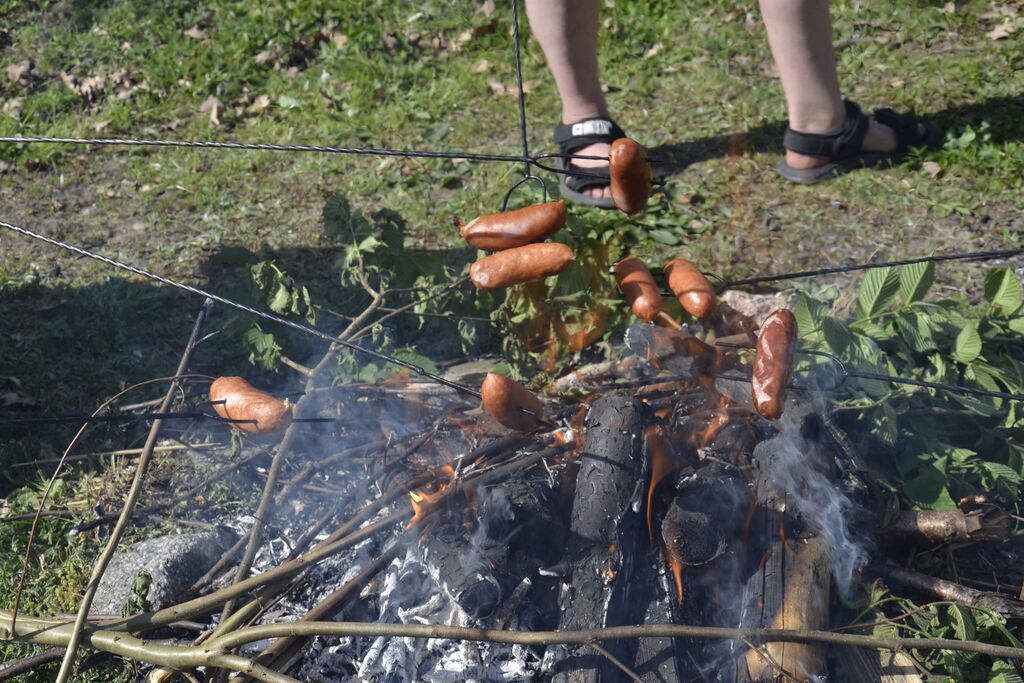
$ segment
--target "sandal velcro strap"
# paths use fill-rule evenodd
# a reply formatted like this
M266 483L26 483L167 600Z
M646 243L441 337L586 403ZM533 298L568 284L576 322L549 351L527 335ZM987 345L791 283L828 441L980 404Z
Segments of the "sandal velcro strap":
M906 114L901 114L889 108L884 108L875 111L873 117L876 121L893 129L897 139L897 152L906 154L912 146L918 147L923 146L928 142L922 138L918 129L919 119Z
M827 135L804 133L788 128L782 140L785 148L801 154L823 156L836 160L859 154L869 126L869 119L863 113L858 105L845 99L846 117L839 132Z
M553 142L558 145L562 154L569 154L584 147L598 143L610 143L626 136L623 130L611 119L604 117L599 117L566 124L559 124L554 131Z

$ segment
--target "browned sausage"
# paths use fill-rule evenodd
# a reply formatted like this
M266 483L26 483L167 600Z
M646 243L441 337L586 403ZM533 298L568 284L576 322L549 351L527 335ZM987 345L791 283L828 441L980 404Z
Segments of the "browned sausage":
M543 418L543 404L535 395L518 383L504 376L491 372L486 376L481 389L484 410L504 426L517 431L529 431L537 427Z
M210 386L210 397L215 413L224 418L234 420L253 420L257 422L239 422L231 423L233 427L250 434L267 434L285 429L292 421L292 405L286 400L281 400L267 393L254 388L242 378L229 376L216 379Z
M650 272L641 260L635 257L628 257L618 262L615 267L616 280L626 300L630 305L634 314L643 320L652 321L657 317L661 310L661 294Z
M696 318L706 318L713 310L717 299L710 283L691 261L679 258L668 261L664 268L669 287L676 296L684 309Z
M632 139L620 138L612 143L609 157L610 189L613 200L617 208L631 216L643 211L649 198L651 186L651 172L642 147Z
M775 420L782 416L786 390L791 372L797 337L797 327L794 315L789 310L781 309L770 314L761 326L756 347L753 370L752 391L753 401L758 412L767 419Z
M460 233L472 247L490 251L504 250L545 240L564 226L567 218L567 205L562 201L555 201L514 210L481 216L462 226Z
M574 254L568 246L560 243L537 243L509 249L481 258L470 266L470 277L474 285L480 289L489 290L505 288L513 285L545 278L560 273L565 270L574 259Z

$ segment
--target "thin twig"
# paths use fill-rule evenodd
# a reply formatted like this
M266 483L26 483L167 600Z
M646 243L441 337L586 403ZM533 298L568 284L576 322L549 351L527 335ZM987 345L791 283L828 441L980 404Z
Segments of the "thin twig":
M0 681L6 681L17 676L28 672L40 666L59 660L63 657L65 649L61 647L55 647L39 653L23 658L0 664Z
M85 625L92 602L101 580L129 523L132 512L142 490L147 470L162 424L162 420L154 420L136 466L135 476L123 505L121 514L113 529L104 550L94 564L90 579L80 603L77 615L55 683L66 683L71 675L82 631ZM175 374L175 378L186 372L192 353L196 347L202 325L213 305L213 301L208 299L203 302ZM159 412L166 412L170 407L178 387L178 379L171 382Z
M588 642L587 645L603 656L624 673L628 677L636 683L644 683L642 678L633 671L626 665L605 648L595 642Z

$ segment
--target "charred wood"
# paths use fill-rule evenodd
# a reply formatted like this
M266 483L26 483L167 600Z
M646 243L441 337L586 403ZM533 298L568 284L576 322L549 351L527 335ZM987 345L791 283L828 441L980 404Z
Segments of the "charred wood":
M639 540L645 535L638 505L642 492L642 436L644 424L643 407L625 397L613 395L600 398L593 403L586 418L585 443L581 453L571 516L568 549L569 568L559 599L561 629L592 628L630 623L635 606L631 601L630 588L636 586L634 561ZM575 651L559 645L548 653L553 662L554 680L563 683L619 680L622 672L604 657L589 651ZM615 657L625 662L635 661L635 644L616 642L607 645Z

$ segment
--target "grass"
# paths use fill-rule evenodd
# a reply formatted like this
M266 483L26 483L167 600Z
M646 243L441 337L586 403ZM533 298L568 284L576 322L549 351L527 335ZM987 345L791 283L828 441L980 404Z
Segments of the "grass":
M854 173L813 189L784 184L771 170L780 154L786 112L757 11L752 3L616 0L602 9L601 63L613 113L626 130L672 166L664 188L640 219L574 208L583 222L630 237L637 253L657 257L684 252L711 271L735 277L868 259L1019 245L1024 221L1024 54L1020 49L1024 7L1016 2L832 2L843 92L868 108L888 106L929 116L946 130L945 147L889 171ZM515 98L497 92L515 83L506 3L489 16L474 3L293 0L275 3L52 0L35 3L0 0L0 67L30 60L32 69L17 83L0 71L0 135L114 136L379 146L519 153ZM314 301L343 305L346 294L325 276L339 249L321 236L321 212L326 198L340 191L362 210L395 209L407 220L413 247L464 251L452 222L495 210L520 171L516 165L306 154L0 144L0 217L224 293L240 292L239 272L211 258L225 247L243 247L272 258L315 290ZM172 371L199 302L8 234L0 236L0 392L60 413L90 410L122 386ZM41 557L47 568L27 600L34 610L70 609L92 549L63 540L64 522L46 521ZM545 152L560 108L540 50L523 21L529 146ZM72 432L58 429L6 432L0 442L0 463L9 464L60 451ZM197 353L198 371L244 370L247 355L229 329ZM946 287L978 291L977 270L943 266L939 276ZM95 431L91 442L122 447L139 434L119 427ZM0 540L14 558L21 527L0 527ZM222 104L216 124L202 107L212 96ZM992 29L1009 21L1017 33L993 41ZM84 95L84 81L103 75L104 86ZM208 328L221 329L230 321L218 311ZM24 481L5 467L8 490Z

